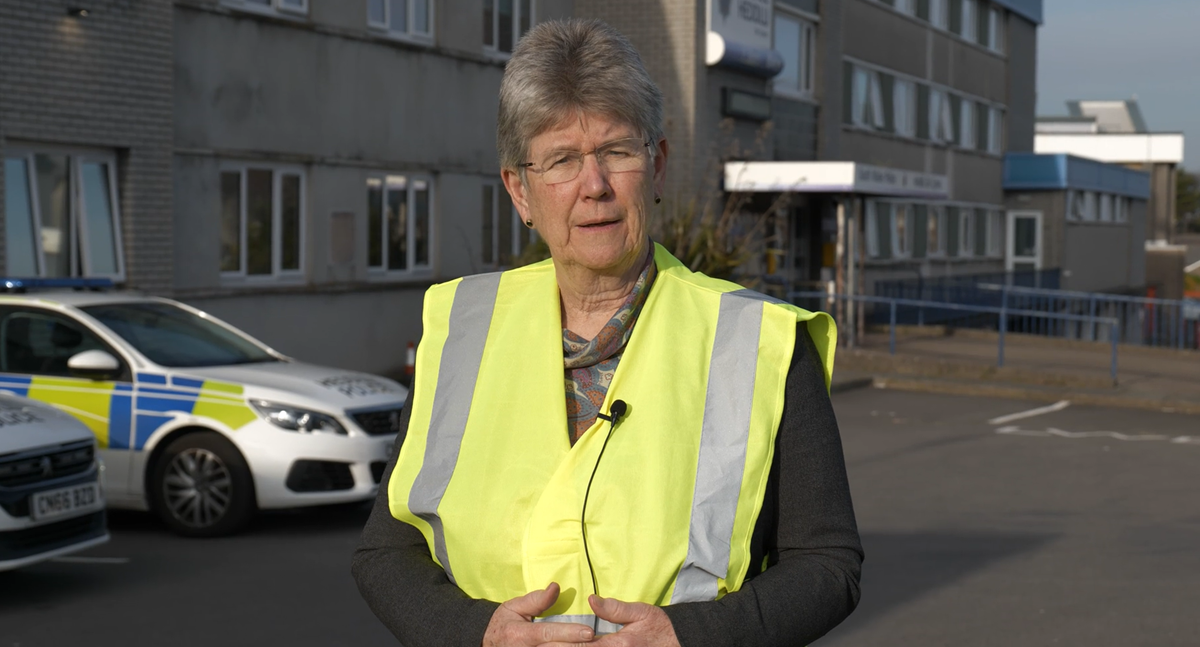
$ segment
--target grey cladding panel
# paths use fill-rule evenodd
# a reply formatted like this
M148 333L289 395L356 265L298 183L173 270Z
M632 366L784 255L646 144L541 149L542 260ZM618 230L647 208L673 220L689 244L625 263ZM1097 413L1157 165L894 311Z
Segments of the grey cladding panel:
M819 0L776 0L780 4L790 6L800 10L815 14L819 14Z

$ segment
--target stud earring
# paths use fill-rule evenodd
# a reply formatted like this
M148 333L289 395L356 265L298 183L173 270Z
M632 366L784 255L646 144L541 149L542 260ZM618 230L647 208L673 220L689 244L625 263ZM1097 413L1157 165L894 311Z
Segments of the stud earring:
M658 204L662 202L662 201L661 197L657 196L655 198L655 204Z
M531 219L529 219L525 221L525 225L529 228L533 229L533 223Z

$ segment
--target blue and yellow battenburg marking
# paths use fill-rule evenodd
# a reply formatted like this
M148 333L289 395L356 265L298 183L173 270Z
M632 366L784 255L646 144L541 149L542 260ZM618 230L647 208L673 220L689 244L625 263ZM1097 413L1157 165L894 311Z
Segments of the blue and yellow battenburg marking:
M54 406L71 414L92 430L102 448L140 450L157 430L181 414L213 419L235 430L254 420L257 416L246 403L242 385L216 381L138 372L135 383L94 381L78 379L0 374L0 389Z

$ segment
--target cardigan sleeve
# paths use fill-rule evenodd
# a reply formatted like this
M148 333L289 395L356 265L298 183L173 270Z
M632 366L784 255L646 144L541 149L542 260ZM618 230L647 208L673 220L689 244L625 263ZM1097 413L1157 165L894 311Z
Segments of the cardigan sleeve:
M785 400L767 497L754 534L762 536L768 567L744 584L741 589L715 601L665 606L682 647L772 647L810 644L834 628L854 610L860 597L859 579L863 553L854 515L837 422L826 387L819 355L804 323L798 325L796 347L786 383Z
M862 553L853 512L838 430L818 354L804 324L797 326L797 345L787 379L785 403L767 495L755 532L769 565L737 591L717 601L665 606L682 647L768 646L806 644L825 634L851 613L859 598L859 576ZM472 599L455 586L431 558L422 532L390 515L387 485L407 429L410 406L406 405L392 458L387 465L375 503L352 561L352 572L363 598L382 623L407 647L448 646L479 647L497 603Z

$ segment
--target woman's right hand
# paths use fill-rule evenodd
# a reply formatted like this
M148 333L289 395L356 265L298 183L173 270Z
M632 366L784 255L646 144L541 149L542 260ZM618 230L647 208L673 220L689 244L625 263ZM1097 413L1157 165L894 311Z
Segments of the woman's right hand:
M556 583L551 583L548 587L504 602L493 614L483 638L483 647L535 647L544 643L583 643L593 640L593 628L581 624L548 622L534 623L533 619L551 607L557 600L560 590Z

